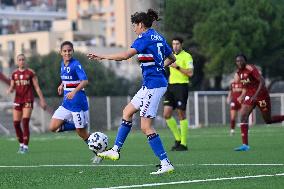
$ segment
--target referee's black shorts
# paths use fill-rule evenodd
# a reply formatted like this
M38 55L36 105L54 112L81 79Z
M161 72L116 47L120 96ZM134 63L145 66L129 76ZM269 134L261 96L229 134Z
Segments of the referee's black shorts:
M188 96L188 90L189 86L188 83L183 83L185 84L169 84L166 92L164 96L164 106L170 106L174 108L172 109L180 109L185 111L186 109L187 102Z

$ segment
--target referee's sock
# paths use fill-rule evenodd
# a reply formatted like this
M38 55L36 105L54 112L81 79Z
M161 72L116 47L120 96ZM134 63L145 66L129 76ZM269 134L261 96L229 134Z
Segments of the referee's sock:
M187 142L188 126L188 120L186 119L182 120L180 120L181 137L181 144L185 146L187 146Z
M177 125L176 120L172 117L168 119L166 119L166 122L167 124L174 136L176 141L181 141L181 137L180 132Z

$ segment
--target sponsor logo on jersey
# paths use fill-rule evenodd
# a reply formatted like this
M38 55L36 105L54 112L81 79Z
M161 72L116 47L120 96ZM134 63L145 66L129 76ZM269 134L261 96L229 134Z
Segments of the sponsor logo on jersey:
M151 35L151 40L156 40L161 41L162 39L162 37L158 35Z
M250 83L250 79L248 78L244 79L241 79L240 82L244 84L242 85L244 85L248 83Z
M63 80L72 80L72 76L68 76L62 75L61 78Z

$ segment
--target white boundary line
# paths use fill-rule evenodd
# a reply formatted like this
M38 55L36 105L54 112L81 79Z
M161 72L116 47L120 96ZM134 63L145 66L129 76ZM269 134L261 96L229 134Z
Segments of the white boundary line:
M99 164L101 165L95 164L60 164L56 165L49 164L51 165L46 164L48 165L0 165L0 168L32 168L51 167L139 167L156 166L153 164L105 164L107 165ZM184 167L185 166L284 166L284 164L216 164L212 163L214 164L176 164L174 165L179 167L182 166Z
M105 165L89 164L66 164L64 165L26 165L28 166L20 165L0 165L0 168L33 168L50 167L139 167L154 166L154 164L140 165L126 165L122 164L110 165Z
M222 178L206 179L194 180L182 181L163 183L155 183L138 185L118 186L103 188L92 188L95 189L116 189L133 188L149 187L158 186L170 185L181 184L195 183L206 182L218 181L229 180L234 180L245 179L256 178L269 177L284 176L284 173L277 173L279 174L263 175L258 175L246 176L228 177Z
M241 164L243 163L237 164L229 164L231 163L225 164L216 164L212 163L214 164L198 164L196 165L209 166L283 166L284 164L266 164L268 163L264 164L266 163L262 164Z

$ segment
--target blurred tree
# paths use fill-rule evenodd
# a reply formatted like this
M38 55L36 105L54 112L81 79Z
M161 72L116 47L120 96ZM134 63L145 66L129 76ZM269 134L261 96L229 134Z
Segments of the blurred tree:
M116 76L114 72L106 68L100 63L93 61L88 60L85 54L76 52L73 56L78 59L84 68L88 77L89 83L86 89L87 95L94 96L104 96L108 95L113 96L118 96L133 95L136 90L138 89L141 84L139 78L136 80L130 81L121 77ZM29 58L28 61L29 67L35 70L39 79L39 83L42 89L45 96L57 96L57 88L61 82L60 75L60 67L61 57L57 52L52 52L47 55L43 56L35 55Z
M205 55L200 52L199 48L199 44L194 41L193 36L193 28L196 23L201 22L206 18L207 12L209 12L214 4L213 0L203 0L202 2L198 0L181 0L177 1L173 0L166 0L165 7L164 17L165 21L165 32L170 45L172 37L179 36L185 40L183 45L184 49L190 53L193 57L194 63L194 75L191 81L191 88L195 90L202 90L204 85L201 83L205 82L203 80L204 74L203 70L206 59Z
M265 76L272 78L283 78L284 64L283 65L284 41L283 35L284 27L284 1L280 1L274 0L270 1L262 0L205 0L201 1L195 0L180 0L182 1L166 0L165 22L170 24L166 25L166 31L169 37L176 35L180 35L185 37L185 44L192 47L193 46L197 48L206 63L204 71L206 78L215 78L215 89L220 89L223 75L231 72L235 69L234 58L237 53L242 52L246 54L251 62L261 66Z

